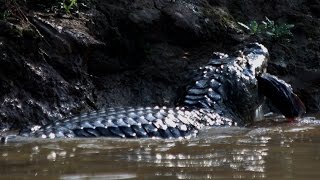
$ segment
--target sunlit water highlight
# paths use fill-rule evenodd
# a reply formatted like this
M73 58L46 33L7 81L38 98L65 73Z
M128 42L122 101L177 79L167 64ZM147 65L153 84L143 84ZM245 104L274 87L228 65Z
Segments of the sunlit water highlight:
M181 179L254 179L252 178L277 180L284 179L308 179L315 180L320 178L320 120L306 118L300 123L262 123L249 128L239 128L235 127L223 128L209 128L202 131L198 137L187 140L170 140L148 139L130 140L101 138L95 139L55 140L31 139L0 144L0 179L70 179Z

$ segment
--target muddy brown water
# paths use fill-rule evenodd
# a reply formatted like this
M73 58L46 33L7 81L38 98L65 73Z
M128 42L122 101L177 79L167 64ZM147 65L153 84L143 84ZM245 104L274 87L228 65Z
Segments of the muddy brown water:
M196 179L270 179L274 180L291 179L299 179L320 180L320 122L319 118L311 119L306 118L300 123L283 123L261 124L248 128L229 127L225 128L209 128L202 131L197 138L174 140L148 139L119 139L99 138L95 139L51 140L35 139L19 140L0 145L0 179L78 179Z

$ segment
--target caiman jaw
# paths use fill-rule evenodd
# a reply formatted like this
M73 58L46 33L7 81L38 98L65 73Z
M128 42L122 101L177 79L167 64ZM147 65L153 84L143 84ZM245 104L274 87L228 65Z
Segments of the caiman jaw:
M260 76L257 77L258 82L259 92L268 98L277 109L279 109L282 114L287 118L292 120L293 119L302 115L306 112L306 109L304 105L300 99L293 91L290 85L274 76L267 73L265 73Z

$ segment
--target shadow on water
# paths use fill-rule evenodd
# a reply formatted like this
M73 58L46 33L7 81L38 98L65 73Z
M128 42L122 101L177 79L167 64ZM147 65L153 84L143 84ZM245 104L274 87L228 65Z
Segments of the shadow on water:
M318 179L320 175L320 120L306 118L300 123L259 124L252 128L239 128L235 127L221 128L210 128L203 130L197 138L186 140L170 140L148 139L138 140L102 139L47 140L31 139L4 144L0 145L0 179L48 179L165 179L250 179L254 178L263 179Z

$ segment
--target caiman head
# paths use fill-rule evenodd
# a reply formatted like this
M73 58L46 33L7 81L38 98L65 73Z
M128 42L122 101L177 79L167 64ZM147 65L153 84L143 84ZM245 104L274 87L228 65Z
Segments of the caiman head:
M273 76L266 74L267 62L269 58L268 50L262 45L257 43L247 44L243 49L231 55L220 53L214 53L213 57L207 65L198 69L197 76L194 78L192 86L188 87L187 94L184 100L185 105L189 107L206 108L214 110L221 115L229 117L235 120L236 123L240 125L246 125L252 123L255 118L255 113L264 101L265 96L269 97L272 103L277 107L282 107L278 109L287 117L300 115L304 108L304 107L300 100L293 92L291 88L282 88L284 87L288 87L289 85ZM272 98L273 94L277 96L276 100Z

